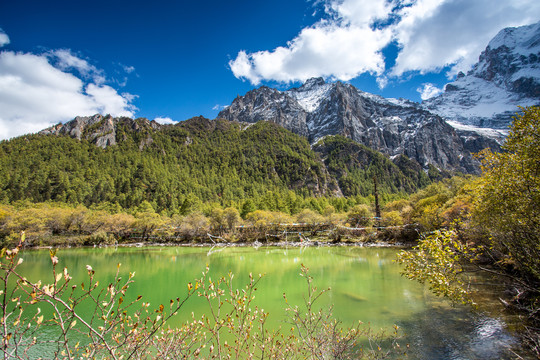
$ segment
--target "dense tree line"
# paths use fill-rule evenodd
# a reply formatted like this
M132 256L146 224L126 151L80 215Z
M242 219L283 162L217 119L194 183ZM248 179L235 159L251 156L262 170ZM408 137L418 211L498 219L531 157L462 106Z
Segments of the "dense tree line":
M369 156L351 161L349 151L355 151L359 145L348 143L342 138L324 141L337 149L344 142L349 148L332 151L327 160L328 171L319 154L312 150L307 140L271 123L261 122L249 126L223 120L212 121L202 118L195 118L176 125L157 129L141 127L135 132L128 122L119 122L116 128L117 145L102 149L86 139L78 140L69 136L39 135L28 135L0 143L0 201L6 203L22 200L34 202L54 201L89 207L98 206L133 212L144 201L149 202L155 211L185 215L194 211L203 210L203 206L236 207L244 215L255 209L278 211L294 214L307 207L322 211L325 205L314 199L322 197L329 198L339 195L368 197L372 192L373 176L378 176L382 192L388 194L399 192L403 195L426 185L430 180L424 175L407 175L381 154L362 148ZM339 211L344 211L360 201L336 200L331 204ZM338 167L346 164L347 175L338 174Z
M278 211L264 210L253 210L241 218L239 210L233 207L222 208L218 207L208 208L206 212L193 212L185 216L177 214L171 216L156 213L149 202L144 202L134 213L118 212L112 213L103 209L89 209L81 205L75 206L69 204L48 202L42 203L17 202L11 205L0 205L0 247L14 246L18 242L21 233L25 233L27 246L77 246L108 245L129 242L212 242L208 234L230 242L252 242L258 240L265 240L265 235L283 224L306 224L313 230L328 224L325 228L334 229L338 226L360 226L367 227L376 225L371 208L367 203L353 206L346 212L337 212L332 205L328 205L320 212L307 208L294 215ZM395 225L403 223L394 217L385 217L383 225ZM324 240L333 240L328 237Z
M391 230L375 238L365 237L342 237L354 241L368 241L386 236L399 237L402 226L410 225L419 232L428 232L441 227L446 227L463 218L470 206L470 197L463 199L464 189L473 181L472 177L454 177L432 184L409 197L389 196L382 197L382 219L375 219L374 197L327 198L323 197L301 199L290 193L291 198L298 199L299 210L294 214L281 210L279 205L271 204L273 196L267 196L270 205L265 209L257 209L250 198L243 203L254 206L222 207L216 203L201 204L201 209L187 214L156 212L151 203L146 201L130 211L106 204L91 207L57 202L42 202L18 201L0 206L0 241L4 246L16 244L22 231L26 233L27 245L79 246L86 245L111 244L128 241L167 241L174 235L175 241L186 242L196 241L211 242L207 234L223 237L228 241L248 242L265 239L265 234L272 233L278 224L309 224L313 230L322 225L335 232L320 240L328 242L341 238L338 228L366 228L355 235L373 233L376 227ZM252 227L248 231L239 227ZM396 233L390 232L397 227Z
M442 174L438 171L424 172L421 166L415 161L410 159L404 155L400 155L394 163L381 153L340 135L325 137L314 146L315 151L321 154L330 174L338 181L340 188L346 196L357 195L367 196L373 193L373 178L378 178L379 188L384 193L405 193L409 194L428 185L434 180L440 179Z

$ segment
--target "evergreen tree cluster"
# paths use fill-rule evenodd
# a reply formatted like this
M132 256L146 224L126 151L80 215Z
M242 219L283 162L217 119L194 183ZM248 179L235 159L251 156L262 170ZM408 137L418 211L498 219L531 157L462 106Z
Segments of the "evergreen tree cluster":
M326 137L318 142L314 148L316 152L320 153L331 176L336 178L343 193L347 196L361 195L368 196L373 193L373 178L377 178L381 190L386 193L411 193L430 184L433 180L438 178L440 174L436 169L433 175L425 173L420 165L415 161L402 154L393 162L381 153L340 135Z
M208 204L217 207L235 207L244 215L257 209L297 213L306 206L321 212L330 200L321 201L316 199L357 196L364 197L371 195L373 179L376 175L383 193L409 193L429 183L430 179L421 171L407 171L394 164L383 155L339 136L329 137L312 150L307 140L273 123L265 122L249 124L197 117L174 125L162 126L143 126L140 120L122 119L115 124L116 144L102 148L94 143L92 133L102 125L97 123L87 128L80 140L67 135L27 135L0 143L0 201L6 203L24 200L35 202L51 201L105 208L112 212L137 208L144 202L149 202L156 212L187 214L201 209ZM331 203L339 212L364 201L336 200ZM410 166L411 160L403 160Z

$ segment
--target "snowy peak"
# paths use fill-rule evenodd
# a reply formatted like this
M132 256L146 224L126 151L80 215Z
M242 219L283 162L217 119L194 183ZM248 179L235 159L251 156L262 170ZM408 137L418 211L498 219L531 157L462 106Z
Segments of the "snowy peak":
M298 90L304 91L308 91L316 87L324 86L326 83L324 79L325 78L319 77L315 78L311 78L306 81Z
M510 28L506 28L500 31L488 44L488 48L492 49L496 49L504 45L515 52L513 53L528 54L539 51L540 45L540 22L538 23L526 26Z
M288 90L286 93L297 101L300 106L308 113L315 111L320 104L322 100L333 86L332 84L327 84L323 78L311 78L304 83L301 87Z
M516 28L507 28L502 30L489 44L486 49L480 56L479 61L472 69L470 74L493 82L497 85L510 91L518 93L525 97L540 98L540 21L539 23L527 26Z
M459 74L455 81L446 85L444 93L438 96L425 101L423 105L429 110L455 123L469 126L507 130L515 113L519 111L518 106L531 106L540 104L540 22L535 24L521 27L503 29L492 39L486 48L479 56L479 60L467 74Z

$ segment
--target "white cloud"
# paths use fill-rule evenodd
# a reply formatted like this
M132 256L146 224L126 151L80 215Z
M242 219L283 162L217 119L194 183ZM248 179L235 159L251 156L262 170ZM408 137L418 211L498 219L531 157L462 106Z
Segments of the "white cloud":
M380 89L382 90L383 89L387 86L389 81L387 77L385 76L380 76L378 77L377 77L376 81L379 88Z
M133 73L135 71L135 67L133 66L122 65L124 71L129 74Z
M63 71L63 66L70 66L82 71L88 67L89 74L99 73L81 59L72 58L65 53L59 56L60 60L66 62L58 68L50 64L50 54L38 55L26 53L17 53L3 50L0 54L0 139L5 139L40 130L51 125L73 119L76 116L92 115L97 113L110 114L114 116L133 116L136 108L130 104L132 98L128 95L119 95L115 89L99 82L86 82L70 73ZM92 80L96 80L96 76L91 76Z
M228 64L236 77L258 84L264 80L273 80L281 82L301 81L317 76L348 81L364 73L377 74L379 86L384 87L387 81L385 76L402 76L405 72L416 71L421 73L436 72L447 66L452 66L451 76L461 70L468 70L493 36L504 27L524 25L538 21L537 15L540 11L540 2L535 0L327 0L325 4L326 18L303 30L293 39L283 46L251 53L242 50ZM386 69L382 50L393 41L399 44L399 52L393 69Z
M86 86L86 93L90 98L89 100L92 102L93 108L98 109L97 113L110 114L114 116L123 116L132 117L134 108L129 103L129 97L119 95L116 90L109 86L105 85L99 85L91 83Z
M344 0L342 1L331 1L329 8L333 11L336 18L344 20L348 24L353 24L361 27L370 26L373 21L379 19L386 19L391 12L393 5L391 1L357 0Z
M0 47L2 47L10 43L10 40L7 34L0 28Z
M73 69L78 71L83 77L87 79L91 79L95 83L101 84L105 83L106 79L103 71L90 64L85 60L73 54L70 50L66 49L60 49L58 50L50 51L47 55L53 62L56 67L64 71L72 70Z
M158 123L163 125L172 124L176 124L177 122L168 117L157 117L159 118L155 118L154 121L158 122Z
M384 71L384 60L380 50L390 39L391 34L384 30L371 30L368 26L362 27L350 25L344 27L324 22L312 27L303 29L299 35L284 47L279 47L271 51L262 51L251 54L241 51L236 58L229 63L231 69L236 77L247 79L254 84L258 84L262 80L276 80L282 82L301 81L320 76L342 80L349 80L365 72L379 74Z
M540 11L540 2L531 0L497 0L418 0L413 2L413 6L398 10L402 20L394 27L395 38L402 47L393 70L393 75L399 76L408 71L418 71L422 73L437 71L446 66L453 66L450 76L460 71L466 71L477 61L480 54L485 48L490 40L504 27L524 25L537 22Z
M384 70L384 60L381 51L391 39L392 33L387 29L374 29L369 26L372 22L388 14L389 9L385 1L374 2L370 0L348 0L340 2L331 2L327 9L327 13L332 19L322 20L310 27L304 28L298 35L285 46L279 47L271 51L261 51L249 54L244 51L240 51L235 59L229 62L230 67L236 77L246 79L256 85L263 80L276 80L282 82L303 81L309 78L322 76L328 78L347 81L363 73L381 74Z
M421 88L420 86L417 90L420 94L421 99L424 100L434 97L442 93L443 89L438 88L434 85L430 83L425 83Z

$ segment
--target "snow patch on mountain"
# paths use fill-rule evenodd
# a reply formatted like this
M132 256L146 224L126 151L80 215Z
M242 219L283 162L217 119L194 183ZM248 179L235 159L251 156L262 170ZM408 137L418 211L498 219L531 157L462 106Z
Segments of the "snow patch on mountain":
M539 23L513 28L506 28L502 30L489 42L488 47L494 49L505 46L513 50L514 53L522 55L528 55L540 46L540 42L537 36L540 30L540 21Z
M443 117L466 123L468 121L474 123L474 118L490 118L501 113L518 111L518 106L529 106L537 104L539 99L524 98L518 94L509 91L494 84L494 83L478 77L472 76L467 76L453 82L447 89L444 95L424 102L427 109L432 111Z
M463 124L459 122L447 120L446 122L451 126L457 130L468 131L476 133L490 138L497 139L501 142L506 138L509 132L508 130L495 129L485 128L475 127L477 126Z
M385 100L390 103L394 105L399 106L405 107L407 106L412 107L419 107L419 104L411 101L411 100L400 98L399 99L393 98L386 98Z
M368 99L375 102L384 103L388 103L389 101L387 100L390 100L378 95L366 92L361 90L357 90L359 96L363 98Z
M294 88L287 91L285 93L297 100L298 104L308 113L315 111L331 89L333 85L325 83L324 79L320 78L315 78L307 81L304 85L299 88Z

